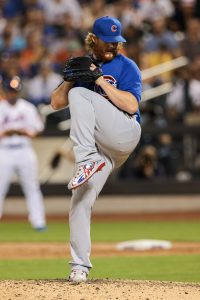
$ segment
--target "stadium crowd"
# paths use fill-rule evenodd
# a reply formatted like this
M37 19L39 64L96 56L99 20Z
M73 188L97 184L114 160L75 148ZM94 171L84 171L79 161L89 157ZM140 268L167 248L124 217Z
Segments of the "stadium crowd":
M104 15L110 15L119 19L123 27L123 35L127 41L121 51L136 62L141 70L149 68L181 56L187 56L189 64L174 71L170 71L144 80L142 89L147 90L168 82L173 82L173 88L169 93L141 103L143 133L140 145L134 156L130 158L118 174L119 178L124 179L131 178L150 179L172 177L182 181L195 177L200 177L200 146L197 135L180 134L174 135L174 128L200 125L200 0L47 0L0 0L0 74L2 79L17 75L21 77L23 81L22 96L38 108L50 103L50 95L52 91L62 80L62 71L66 60L72 56L80 56L85 54L84 38L90 30L95 19ZM64 120L68 114L56 114L60 121ZM145 130L145 128L157 128L157 132ZM55 118L50 125L55 126ZM171 129L165 131L166 127Z

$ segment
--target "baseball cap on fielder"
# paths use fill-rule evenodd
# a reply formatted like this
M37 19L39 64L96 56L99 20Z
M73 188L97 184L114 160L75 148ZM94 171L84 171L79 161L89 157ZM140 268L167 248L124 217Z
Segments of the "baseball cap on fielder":
M109 43L120 42L126 42L126 40L122 37L121 32L121 24L119 20L115 18L109 16L105 16L95 20L93 27L93 33L99 38L105 42Z

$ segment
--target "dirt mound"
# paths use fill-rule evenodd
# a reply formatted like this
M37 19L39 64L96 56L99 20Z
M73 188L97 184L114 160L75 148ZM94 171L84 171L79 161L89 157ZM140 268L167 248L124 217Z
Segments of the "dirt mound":
M149 281L119 280L93 280L80 284L73 284L65 280L41 280L35 281L31 280L27 281L9 281L0 281L0 299L9 300L13 300L17 299L24 300L46 300L44 299L53 300L112 300L116 299L125 300L152 300L156 299L171 300L200 300L200 284L182 283L171 282Z

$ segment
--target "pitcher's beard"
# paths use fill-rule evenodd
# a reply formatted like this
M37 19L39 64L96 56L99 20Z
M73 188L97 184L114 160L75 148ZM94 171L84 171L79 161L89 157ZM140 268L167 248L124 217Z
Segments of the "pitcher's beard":
M115 51L110 51L106 50L108 51L95 51L93 52L93 56L97 61L104 62L108 62L112 60L117 56L118 52L117 50Z
M106 52L104 56L106 60L107 61L112 60L114 58L114 54L110 52Z
M117 52L111 52L107 51L109 52L105 52L104 57L104 61L110 61L115 58L115 57L117 54Z

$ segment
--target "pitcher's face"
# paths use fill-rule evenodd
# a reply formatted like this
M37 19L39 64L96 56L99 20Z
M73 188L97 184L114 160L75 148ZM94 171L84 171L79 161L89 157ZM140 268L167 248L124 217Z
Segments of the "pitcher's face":
M118 42L112 43L107 43L96 37L95 38L94 40L95 42L93 49L93 52L96 58L101 61L105 62L107 61L111 61L118 53Z

